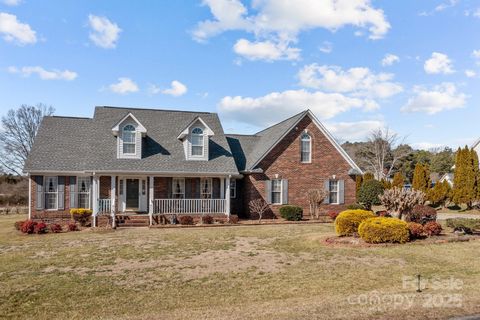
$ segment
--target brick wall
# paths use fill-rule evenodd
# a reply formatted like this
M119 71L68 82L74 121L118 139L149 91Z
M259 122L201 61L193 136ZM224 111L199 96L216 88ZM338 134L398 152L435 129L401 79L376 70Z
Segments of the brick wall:
M65 203L64 206L64 210L54 210L56 211L48 210L37 210L36 207L37 203L36 194L37 189L36 176L30 176L31 184L31 198L30 196L31 201L30 205L31 207L32 219L70 219L70 189L69 182L70 176L65 176L64 195L64 199ZM44 181L45 184L45 178Z
M245 215L250 216L248 205L249 201L260 197L265 199L265 180L275 179L275 174L280 179L288 179L288 191L289 204L302 206L304 210L304 216L309 216L309 205L307 195L308 189L323 189L325 181L335 175L337 180L345 180L345 205L322 205L322 209L340 211L347 205L356 202L355 187L355 177L348 176L348 172L351 168L348 163L307 115L257 166L263 170L263 174L256 174L246 175L243 181L243 203ZM300 137L306 128L312 139L312 163L300 163ZM268 214L278 216L281 205L271 205Z

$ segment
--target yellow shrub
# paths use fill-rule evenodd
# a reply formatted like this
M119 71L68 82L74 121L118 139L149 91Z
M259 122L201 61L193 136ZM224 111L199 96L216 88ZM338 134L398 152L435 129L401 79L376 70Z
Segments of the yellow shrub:
M70 210L70 214L73 215L82 215L86 214L87 215L92 214L92 210L91 209L77 208L73 208L71 209Z
M336 233L340 236L347 236L352 234L358 232L358 228L361 223L366 219L375 217L375 215L372 211L361 210L347 210L340 213L335 220L335 227Z
M358 233L362 239L369 243L404 243L409 241L409 232L408 225L406 222L396 218L380 217L372 218L366 220L361 223L358 229Z

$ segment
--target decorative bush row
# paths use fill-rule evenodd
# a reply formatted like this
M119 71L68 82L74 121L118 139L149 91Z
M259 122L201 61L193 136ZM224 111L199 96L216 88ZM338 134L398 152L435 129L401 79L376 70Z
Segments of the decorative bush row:
M182 225L193 225L195 224L194 219L192 216L187 215L183 215L178 218L178 222ZM213 217L209 215L207 215L200 218L202 219L202 223L207 224L212 224L215 222ZM237 215L230 215L230 219L229 219L228 223L233 224L234 224L238 223L239 219Z
M354 234L358 232L358 228L361 223L365 220L369 218L374 218L375 216L373 212L364 210L347 210L342 212L336 217L335 222L335 229L337 234L341 236L349 236Z
M39 222L31 220L27 220L25 221L18 221L14 223L15 229L27 234L44 234L50 232L54 233L58 233L62 232L62 228L61 224L53 223L49 225L43 222ZM67 231L79 231L78 225L74 222L70 222L67 226Z
M298 221L302 220L303 212L303 208L298 206L288 205L284 206L282 206L279 210L281 217L287 220L288 221Z
M409 233L408 224L400 219L384 217L376 217L364 220L358 227L358 233L363 240L369 243L405 243L409 241Z

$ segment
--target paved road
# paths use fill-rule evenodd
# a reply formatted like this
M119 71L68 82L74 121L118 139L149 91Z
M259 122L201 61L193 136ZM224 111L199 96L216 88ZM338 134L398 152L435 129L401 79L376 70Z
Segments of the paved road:
M480 219L480 214L475 214L457 213L437 213L437 219L440 220L445 220L449 218L471 218Z

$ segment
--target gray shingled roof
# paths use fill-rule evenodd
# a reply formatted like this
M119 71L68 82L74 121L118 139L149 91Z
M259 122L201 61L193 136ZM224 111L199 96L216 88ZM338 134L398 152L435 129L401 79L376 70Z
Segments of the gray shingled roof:
M287 119L279 123L265 129L253 135L243 135L227 134L227 139L236 161L237 165L239 171L249 170L253 170L256 163L263 158L266 152L271 148L300 120L308 113L308 109Z
M96 107L93 119L85 118L51 117L45 117L41 125L31 152L26 162L24 170L28 172L43 171L83 171L170 172L205 173L225 173L236 174L238 171L227 140L217 114L211 113L108 107ZM147 130L147 135L144 141L142 159L117 159L116 146L116 138L112 133L112 127L128 114L132 113ZM201 117L215 134L210 140L210 161L186 161L183 145L177 138L180 132L197 117Z

